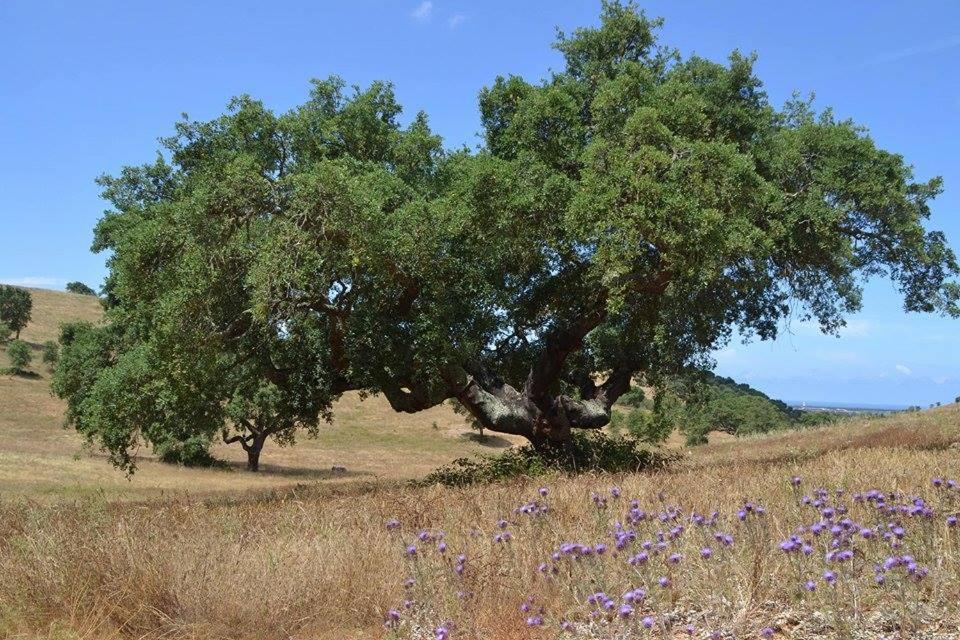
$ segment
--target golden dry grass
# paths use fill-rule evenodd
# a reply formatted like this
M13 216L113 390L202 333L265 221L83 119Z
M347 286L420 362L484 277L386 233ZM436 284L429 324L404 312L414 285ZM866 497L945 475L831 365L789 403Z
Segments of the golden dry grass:
M102 454L85 447L81 437L63 427L64 403L49 392L49 372L40 362L40 344L57 337L60 323L72 320L100 321L102 314L98 301L92 297L32 288L33 316L21 337L34 346L33 377L0 375L0 433L5 439L0 451L0 500L21 497L51 501L87 495L101 495L111 499L140 499L178 495L203 495L285 489L318 483L406 479L419 476L459 456L495 452L517 441L495 436L480 442L473 440L464 419L445 405L414 415L396 414L382 397L362 400L353 392L336 404L334 424L323 426L318 439L303 438L296 447L282 448L268 442L262 457L262 473L255 475L241 471L246 455L237 447L217 446L215 455L233 466L227 469L190 469L161 464L143 450L137 473L130 479L113 469ZM0 353L0 369L7 367L6 355ZM333 466L347 468L347 473L332 473Z
M50 507L24 503L5 505L0 520L0 561L5 571L0 593L0 632L12 637L261 638L381 638L383 613L411 596L426 607L419 615L431 627L455 617L460 638L554 638L558 616L573 614L587 592L603 590L617 597L627 588L645 585L654 593L656 575L671 575L675 586L658 596L650 610L688 616L701 631L722 628L736 637L756 637L761 625L778 625L780 637L802 637L798 623L819 611L826 636L839 637L873 621L876 612L895 611L890 624L958 632L960 591L960 531L947 527L942 518L952 507L930 483L931 476L960 477L960 458L953 452L884 448L837 451L796 462L717 464L646 475L562 478L462 489L345 487L339 491L287 493L270 498L205 502L175 500L137 505L89 501ZM800 597L799 580L823 571L822 551L801 571L776 547L798 524L811 522L811 508L800 504L787 478L803 475L805 487L899 490L937 505L937 517L926 523L908 522L907 550L932 571L922 584L883 589L852 580ZM562 541L608 542L614 520L622 520L628 496L652 512L676 504L689 531L669 547L685 557L673 570L660 559L635 574L622 556L599 564L561 562L558 577L545 581L535 569ZM413 562L403 552L419 530L443 531L449 548L446 559L424 542ZM512 514L514 507L534 497L541 482L549 487L550 514L539 519ZM547 609L550 632L527 628L518 607L531 594ZM600 512L590 502L591 491L604 492L616 483L625 496ZM739 524L733 514L747 499L766 507L766 515ZM716 524L701 531L685 519L690 512L708 513L716 508L721 514ZM514 537L507 545L491 541L499 518L508 517ZM656 520L638 524L638 542L672 526ZM456 579L449 558L461 552L468 556L466 579ZM731 532L738 540L728 551L711 539L714 530ZM698 558L701 546L712 545L717 555L708 562ZM399 531L388 532L383 524L392 516L404 523ZM453 595L458 589L473 593L465 607ZM881 559L886 552L878 542L865 551ZM401 584L410 575L418 584L406 592ZM851 511L860 522L870 516Z
M573 568L561 562L558 578L545 582L536 569L562 541L612 544L611 533L630 496L653 512L675 503L685 514L721 512L714 529L735 533L738 544L728 552L693 527L671 545L686 559L671 572L676 586L647 605L658 616L658 633L628 635L624 624L600 631L618 637L671 637L663 625L669 615L690 618L703 638L708 629L723 628L729 637L756 637L761 625L777 626L777 638L851 637L862 629L883 629L909 637L919 629L960 638L960 532L947 528L943 516L960 508L929 485L931 476L960 477L960 407L841 423L837 426L739 440L717 437L708 445L690 450L675 468L649 475L560 477L462 489L410 488L398 483L461 455L492 451L511 442L495 440L491 448L468 441L463 420L445 407L413 416L397 415L381 400L347 396L336 408L336 420L318 438L289 449L267 448L263 473L171 467L144 457L135 478L128 480L61 426L63 404L48 393L46 372L35 378L0 376L0 567L0 637L89 639L116 638L305 638L339 639L384 637L383 612L412 596L421 608L404 613L404 626L391 637L418 637L409 625L414 620L430 629L451 617L459 623L455 637L500 640L555 637L559 616L582 617L582 600L587 592L604 589L617 598L627 586L647 585L654 593L656 577L671 570L662 562L634 574L622 558ZM919 585L905 580L899 589L868 588L869 579L843 581L801 597L797 581L824 569L822 554L800 569L777 549L777 542L812 518L786 479L801 474L805 488L882 489L922 497L936 506L936 518L907 526L909 550L932 571ZM76 297L50 292L35 297L37 327L23 337L41 343L77 304ZM422 544L414 562L402 552L419 530L444 531L448 558L462 552L470 557L462 583L432 543ZM532 522L512 509L535 496L542 482L549 486L550 515ZM532 594L547 612L546 629L528 628L518 607ZM734 514L746 499L766 506L763 522L738 524ZM625 496L602 512L594 509L589 496L617 484ZM513 540L506 545L492 542L498 518L509 517ZM668 525L647 521L637 524L638 539L652 539ZM706 543L717 547L715 562L701 561L699 551ZM242 453L223 446L218 455L240 466ZM884 550L866 546L861 568ZM383 525L392 516L404 523L399 531L388 532ZM401 585L412 574L418 581L409 592ZM331 474L334 465L347 467L346 475ZM457 590L473 593L465 602L456 597Z

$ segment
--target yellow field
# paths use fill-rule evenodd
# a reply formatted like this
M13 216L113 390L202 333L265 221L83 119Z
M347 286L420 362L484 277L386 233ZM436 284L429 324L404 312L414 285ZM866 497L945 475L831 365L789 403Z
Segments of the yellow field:
M413 415L395 413L383 398L369 398L361 402L357 394L348 394L336 405L334 424L324 426L318 439L305 438L295 447L281 448L269 441L264 449L260 475L242 471L246 456L238 446L216 448L215 455L235 466L231 469L187 469L154 462L147 450L142 452L137 473L130 479L112 468L101 453L87 448L74 431L62 429L64 403L49 393L49 373L40 362L40 345L47 340L56 339L60 323L69 320L98 321L102 316L98 301L92 297L31 288L34 305L31 322L20 336L35 347L33 370L38 377L0 376L0 431L4 444L0 448L0 499L22 497L47 500L96 494L112 498L138 499L175 494L204 495L214 493L291 488L318 482L333 483L359 479L370 481L405 479L420 476L458 456L494 452L512 443L510 439L492 436L478 443L461 417L445 406ZM332 467L346 467L346 473L333 473ZM5 355L0 355L0 368L6 366Z
M183 469L143 459L136 475L128 480L61 426L63 405L48 392L48 374L37 365L38 378L0 377L0 567L0 638L217 638L268 639L435 638L437 628L453 620L453 639L592 638L681 638L693 624L693 637L757 638L767 626L775 638L960 637L960 531L945 519L960 512L960 491L931 485L933 477L960 480L960 406L741 440L718 436L708 445L684 451L683 460L667 471L635 475L558 477L462 489L409 487L397 480L415 477L458 456L493 451L511 443L494 437L486 446L470 440L463 420L446 407L411 416L396 414L380 399L344 398L336 407L336 421L317 438L288 449L267 445L260 475L241 471L242 452L224 447L216 455L233 462L236 469ZM64 316L96 318L95 300L65 294L34 292L36 325L23 333L31 343L49 339ZM640 587L648 593L627 618L615 613L591 617L590 593L605 592L620 608L625 591ZM841 515L851 518L851 531L836 538L853 556L846 564L825 559L831 537L810 534L811 522L841 523ZM878 489L900 510L923 504L931 515L884 512L852 495ZM848 514L822 515L800 499L823 486L828 506L849 507ZM919 578L904 563L883 573L886 583L877 586L873 566L891 556L915 558ZM783 553L777 545L794 533L816 546L811 556ZM660 532L667 541L663 552L640 564L627 562ZM576 559L560 551L565 543L606 546L606 552ZM534 500L550 509L539 517L516 512L515 508ZM631 522L630 499L642 510L665 516ZM747 502L764 507L765 515L736 516ZM637 536L617 552L616 533L625 529ZM700 526L690 518L717 510L717 520ZM393 630L382 625L391 607L401 614ZM562 622L573 624L576 635L559 635ZM736 539L729 547L713 535L726 532ZM882 538L902 524L905 538ZM460 553L467 557L462 577L455 570ZM872 529L871 538L860 538L857 527ZM593 492L606 498L602 509L591 498ZM392 517L402 524L393 531L385 526ZM494 538L505 530L513 536L506 542ZM674 566L667 553L681 555Z

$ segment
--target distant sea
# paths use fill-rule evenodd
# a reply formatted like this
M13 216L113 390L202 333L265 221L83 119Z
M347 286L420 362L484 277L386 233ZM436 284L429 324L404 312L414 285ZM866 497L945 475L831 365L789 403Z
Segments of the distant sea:
M818 401L800 401L786 400L786 404L796 409L815 410L819 409L824 410L859 412L885 412L900 411L908 408L907 405L883 404L861 403L828 402Z

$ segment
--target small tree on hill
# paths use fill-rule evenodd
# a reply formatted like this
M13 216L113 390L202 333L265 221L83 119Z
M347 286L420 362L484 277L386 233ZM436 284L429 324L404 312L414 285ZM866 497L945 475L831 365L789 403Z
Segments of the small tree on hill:
M59 360L59 344L55 341L48 341L43 344L42 351L42 362L51 369L55 368Z
M8 345L7 352L11 365L11 370L16 374L20 374L25 373L27 368L32 361L32 355L30 347L26 342L19 340L14 340Z
M20 336L20 332L27 324L31 318L32 298L28 290L17 287L5 285L0 285L0 320L8 326L15 334L17 340Z
M82 295L97 296L96 291L84 283L77 281L67 283L66 287L66 291L77 294Z
M4 343L7 342L12 334L12 331L10 327L7 323L0 321L0 343Z

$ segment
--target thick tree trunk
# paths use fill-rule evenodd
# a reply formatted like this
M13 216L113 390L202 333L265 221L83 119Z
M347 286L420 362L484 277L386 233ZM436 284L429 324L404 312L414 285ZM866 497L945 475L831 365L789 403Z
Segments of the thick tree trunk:
M260 456L265 440L264 436L255 435L250 444L244 447L247 453L248 459L247 466L247 470L251 472L258 472Z
M448 379L448 383L455 391L454 395L471 413L484 428L497 432L524 436L538 449L569 448L573 429L599 429L609 423L613 402L629 389L631 372L625 370L612 373L606 382L598 386L591 383L589 388L581 388L582 400L562 395L544 395L538 398L532 396L530 384L520 391L485 371L463 372L459 380Z

